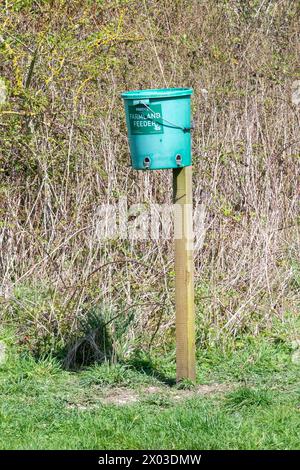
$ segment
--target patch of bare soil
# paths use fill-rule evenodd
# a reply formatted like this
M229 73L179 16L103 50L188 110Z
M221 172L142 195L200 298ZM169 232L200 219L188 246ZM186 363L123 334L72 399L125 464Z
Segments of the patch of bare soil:
M117 388L113 389L110 389L107 394L103 396L102 402L105 404L124 405L128 405L137 402L139 399L139 395L137 391L131 389L121 388Z
M163 394L167 398L177 401L202 395L223 394L233 389L235 385L214 383L212 384L199 385L191 390L185 390L171 389L166 387L154 386L150 386L142 389L140 394L135 390L122 388L118 388L108 391L106 395L103 396L102 401L105 404L126 405L134 403L139 401L141 397Z
M170 400L175 402L199 396L204 396L218 394L222 394L232 390L235 388L235 384L227 384L213 383L209 384L199 385L192 389L184 390L186 389L173 389L166 386L153 386L145 387L140 390L136 390L122 387L102 390L100 395L96 393L91 400L80 400L80 402L69 402L67 407L73 409L77 409L81 411L89 410L104 405L113 405L122 406L136 403L142 399L156 395L161 395Z
M189 390L176 390L176 393L173 394L172 398L176 400L180 400L195 397L201 395L203 396L224 393L228 392L234 389L234 385L228 384L224 384L215 383L209 384L199 385L193 389Z

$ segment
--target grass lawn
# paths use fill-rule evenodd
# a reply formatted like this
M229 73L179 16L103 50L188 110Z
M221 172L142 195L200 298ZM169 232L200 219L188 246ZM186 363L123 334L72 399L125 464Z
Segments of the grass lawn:
M235 351L224 352L216 349L198 352L198 377L196 387L184 382L180 388L172 383L175 373L174 354L160 358L136 357L126 363L112 366L96 365L79 372L70 372L63 370L58 361L50 358L37 361L28 356L19 356L14 349L14 338L7 333L2 333L2 344L6 344L6 359L0 366L0 449L300 449L300 366L297 360L292 360L296 353L288 343L274 338L244 339Z

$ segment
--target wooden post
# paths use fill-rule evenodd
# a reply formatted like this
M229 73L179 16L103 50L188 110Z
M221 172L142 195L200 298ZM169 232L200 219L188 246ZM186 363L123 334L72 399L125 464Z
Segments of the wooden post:
M176 352L177 374L177 381L187 378L194 381L196 377L195 354L195 325L194 302L194 282L193 241L192 176L192 166L188 166L183 168L173 169L173 195L175 207L174 221L175 225L174 233L175 241L175 274L176 278L175 282L176 296Z

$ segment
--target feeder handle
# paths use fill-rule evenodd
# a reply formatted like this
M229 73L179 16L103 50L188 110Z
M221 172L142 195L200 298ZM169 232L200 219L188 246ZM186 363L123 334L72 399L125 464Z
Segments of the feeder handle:
M162 117L161 119L169 124L174 128L179 129L181 129L184 133L189 132L193 129L195 129L194 128L193 124L191 127L182 127L175 124ZM156 113L144 102L142 101L141 100L139 104L141 104L154 114ZM157 122L162 125L164 125L164 123L159 121L160 120L155 120ZM151 118L149 119L151 120ZM155 119L152 119L153 120Z

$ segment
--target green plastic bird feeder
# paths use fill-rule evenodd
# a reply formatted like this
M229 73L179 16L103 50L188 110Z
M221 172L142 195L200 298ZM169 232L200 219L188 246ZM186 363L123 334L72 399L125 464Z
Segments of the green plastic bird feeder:
M193 92L191 88L168 88L166 89L158 89L138 90L125 92L121 95L124 100L129 143L133 168L140 170L151 170L180 168L191 165L191 96Z

